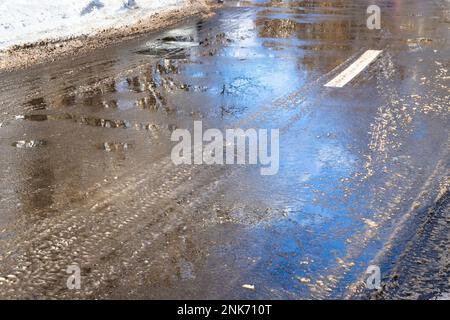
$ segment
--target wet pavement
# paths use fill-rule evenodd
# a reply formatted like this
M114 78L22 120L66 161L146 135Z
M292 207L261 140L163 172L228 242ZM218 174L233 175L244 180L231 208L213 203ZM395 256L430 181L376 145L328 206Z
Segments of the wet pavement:
M371 1L262 1L230 2L209 20L194 18L175 28L93 52L89 54L0 75L0 298L248 298L252 299L349 298L438 298L450 292L448 217L450 94L450 4L445 1L378 1L382 11L382 30L368 30L365 12ZM171 160L171 133L177 128L192 128L194 120L202 120L205 128L280 128L280 172L274 176L261 176L257 166L175 166ZM343 89L323 87L368 49L384 50L379 58ZM366 267L376 264L381 267L385 289L376 295L364 288ZM81 290L67 289L67 266L77 263L81 269Z

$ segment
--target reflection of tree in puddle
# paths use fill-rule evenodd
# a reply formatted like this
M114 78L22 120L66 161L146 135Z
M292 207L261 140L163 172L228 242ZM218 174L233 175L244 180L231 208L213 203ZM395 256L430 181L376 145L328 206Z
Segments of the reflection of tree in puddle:
M75 93L76 88L74 86L62 87L60 89L59 85L52 89L55 91L51 93L49 92L45 92L46 99L48 103L49 108L55 108L55 109L71 107L76 104L76 97Z
M296 38L300 40L320 40L339 41L352 39L351 29L358 26L351 21L323 21L319 23L305 23L290 19L271 19L269 20L258 20L257 25L260 29L259 36L262 38Z
M259 37L266 39L263 45L273 50L299 50L299 68L305 68L309 70L328 70L343 62L355 46L354 42L362 39L367 40L367 32L353 32L360 29L360 25L364 22L365 14L364 4L360 6L363 10L361 15L342 15L358 9L355 5L348 1L336 1L332 2L326 1L311 2L303 1L295 1L287 2L271 1L263 5L285 9L279 10L263 10L259 12L256 22ZM330 20L329 15L335 16ZM323 54L316 54L319 50ZM327 19L322 18L327 15ZM308 13L308 15L301 14Z
M47 105L44 98L42 97L38 97L40 98L35 98L25 103L25 107L28 109L35 111L41 110L45 110L47 107Z
M248 108L249 107L236 105L227 104L225 105L221 105L220 108L221 116L223 117L228 116L232 116L237 117L243 114Z
M36 159L36 164L39 163L39 165L34 166L32 161L30 164L28 173L30 177L30 182L27 186L28 190L22 193L23 210L28 213L37 209L47 209L52 205L53 201L53 191L49 187L54 181L54 171L51 164L47 165L42 164L46 161L41 161L38 159Z
M88 87L81 91L75 91L62 95L63 98L58 100L57 106L73 106L88 107L91 112L98 112L104 109L128 109L134 106L142 110L151 110L153 111L164 110L169 113L173 111L167 106L167 94L176 91L189 91L192 87L184 83L181 83L169 75L179 74L179 65L175 60L163 59L154 66L150 66L144 71L132 76L100 82Z

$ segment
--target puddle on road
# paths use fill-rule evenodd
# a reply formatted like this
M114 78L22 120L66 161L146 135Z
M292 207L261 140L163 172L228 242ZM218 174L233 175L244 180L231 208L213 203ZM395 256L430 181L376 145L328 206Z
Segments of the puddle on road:
M74 244L80 246L96 276L116 263L113 256L138 270L131 275L128 268L115 265L124 277L123 296L130 295L129 284L138 286L144 279L155 286L142 285L135 294L144 297L178 297L188 290L192 299L207 294L215 298L272 298L327 297L341 294L356 278L371 255L349 255L344 262L348 248L358 253L366 239L354 238L356 232L364 233L366 219L397 202L409 195L402 187L395 191L389 183L395 179L383 172L360 186L357 173L364 172L371 126L381 98L355 86L350 97L338 91L329 99L324 96L319 79L365 46L379 45L379 35L367 32L357 12L365 12L365 5L351 1L288 1L258 1L244 3L249 7L223 9L211 20L190 21L184 26L107 51L83 59L43 67L29 76L34 79L11 79L19 89L7 103L20 107L9 114L23 114L0 132L18 148L36 148L51 143L49 152L25 152L27 156L12 160L5 152L0 157L4 179L0 184L3 207L10 216L28 219L38 208L40 213L56 212L63 217L68 209L83 205L81 217L70 215L70 226L61 218L55 228L75 239ZM173 167L170 161L170 133L177 128L191 128L193 120L202 120L205 127L226 128L231 127L282 128L280 175L270 178L261 177L253 168L204 168L200 170ZM110 241L99 242L94 236L107 233L124 244L119 249ZM101 221L103 204L118 225ZM25 248L33 260L52 265L45 256L33 256L33 250ZM250 281L257 284L252 292L241 292L242 286ZM93 186L99 201L91 204L91 194L85 191ZM389 119L381 118L380 136L392 134L382 127ZM65 262L65 255L72 257L63 247L56 256ZM377 74L375 86L382 88L385 79ZM108 185L106 177L117 177L116 186ZM371 244L371 253L378 251L376 238ZM119 271L104 274L108 282ZM374 194L379 184L387 194ZM46 140L18 140L24 137L39 137ZM376 199L368 206L367 194ZM37 275L52 282L43 271ZM95 260L100 250L105 260ZM130 192L132 199L126 199L124 192ZM395 130L392 140L400 140ZM77 223L83 231L78 235ZM100 215L87 214L93 210Z

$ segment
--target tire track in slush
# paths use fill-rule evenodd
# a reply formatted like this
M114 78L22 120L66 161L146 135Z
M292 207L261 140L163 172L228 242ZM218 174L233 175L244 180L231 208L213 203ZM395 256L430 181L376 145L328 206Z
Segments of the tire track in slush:
M175 190L183 189L183 187L176 188L193 176L197 177L204 175L215 177L215 183L227 180L222 176L217 176L217 170L213 175L209 170L190 168L174 171L170 159L166 158L137 175L123 174L115 183L87 196L86 202L80 207L63 211L57 216L39 222L16 241L12 241L2 245L4 249L0 259L2 263L0 286L7 286L3 291L7 297L26 297L38 291L40 296L57 297L62 294L59 285L67 276L64 268L81 258L91 266L103 258L95 258L99 253L103 257L113 253L105 244L114 239L116 243L120 243L121 235L125 236L123 242L131 242L127 230L132 233L140 225L148 226L159 221L148 218L148 212L152 209L157 212L163 207L182 195L173 196ZM303 96L340 67L339 66L299 90L289 94L284 98L277 99L274 103L277 107L297 106L300 101L296 100L299 96ZM101 283L114 276L115 272L109 272L104 268L103 273L91 271L92 283L97 283L96 291ZM263 111L252 116L246 121L259 122L258 116L268 116ZM133 207L136 213L130 217L128 209L128 198L135 203ZM274 111L272 103L263 109ZM158 225L172 226L162 220ZM93 293L86 289L83 293L87 296ZM150 190L148 185L160 186ZM164 199L162 204L153 199ZM127 255L125 250L118 258ZM42 273L43 269L49 273ZM89 226L94 226L89 231ZM139 243L139 239L134 239Z
M168 221L161 209L172 204L186 192L182 183L189 184L192 177L198 180L200 176L214 177L212 185L216 188L232 178L229 172L225 178L218 170L193 167L175 170L169 158L165 158L135 176L127 173L118 178L114 185L100 187L96 185L94 194L88 196L82 207L62 211L58 216L39 222L22 237L16 237L20 240L7 243L0 258L2 264L0 275L5 275L5 281L0 282L0 286L6 286L7 297L27 297L38 291L40 296L55 297L71 296L60 286L67 277L64 269L72 263L78 261L91 266L113 255L119 260L126 256L128 252L137 252L133 256L137 259L149 246L142 246L143 240L129 234L139 234L138 230L147 232L150 226L157 230L164 226L173 229L182 222L176 219ZM262 117L276 119L276 108L288 109L295 112L284 127L285 131L311 109L312 103L305 110L295 111L305 101L304 97L312 90L316 89L331 75L353 60L358 51L342 64L296 91L277 99L271 104L267 105L238 123L236 127L260 123ZM95 296L94 292L100 293L102 284L117 280L117 275L127 271L108 270L110 263L104 261L102 270L90 268L86 283L94 283L77 294L81 297ZM199 203L207 203L211 190L207 189L201 194L205 195ZM106 245L112 241L117 244L114 250ZM240 170L233 170L233 176L238 177ZM150 211L160 213L156 216L148 216ZM134 214L129 214L131 200ZM125 242L127 250L119 250ZM156 239L144 240L149 244ZM325 97L327 93L321 92L320 96ZM156 186L150 189L148 185ZM186 212L182 210L184 217Z
M146 201L148 197L162 199L174 191L175 187L193 175L195 168L188 168L174 174L174 168L168 158L135 176L118 179L119 183L102 189L101 193L93 196L82 207L61 212L58 216L47 219L30 229L21 237L17 237L18 241L13 241L3 245L4 249L1 258L2 266L0 270L5 277L0 278L0 286L8 286L4 291L8 297L25 297L35 291L40 292L34 287L51 288L54 283L66 277L64 267L77 260L80 256L86 259L97 254L105 242L109 241L121 232L126 232L121 229L129 223L133 223L144 215L146 211L128 218L128 211L124 210L124 214L118 213L118 209L111 209L111 207L118 204L121 198L126 203L129 198L134 199L139 196L140 201ZM140 187L147 191L148 187L144 186L149 182L161 186L153 191L148 191L147 196L143 196ZM142 208L146 210L152 206L161 207L153 200L146 204L144 203L134 209ZM95 233L91 234L92 230L87 230L88 226L95 226ZM73 253L65 257L61 255L69 251ZM100 231L108 237L102 237L98 235ZM51 296L51 292L45 292L44 296ZM49 274L42 274L42 270L49 271ZM196 178L200 172L206 174L205 170L196 173ZM128 228L133 229L133 225Z
M311 286L312 297L320 298L327 297L333 297L333 292L340 280L344 279L354 268L356 259L361 256L372 240L379 236L384 226L394 219L396 219L408 199L407 195L416 187L418 182L411 178L410 171L415 168L406 160L400 168L396 168L386 181L383 187L376 187L372 192L373 196L369 205L374 211L373 215L365 230L356 233L349 241L346 255L337 259L338 265L327 275L321 276L319 281ZM394 153L399 147L396 143L399 133L408 135L412 132L409 119L411 111L402 107L400 96L393 83L393 75L395 68L390 54L386 54L381 60L383 67L382 71L377 77L377 91L385 101L385 105L379 108L379 116L375 118L375 122L372 128L371 141L369 146L376 158L368 158L366 165L367 172L362 177L361 184L369 180L375 172L381 172L383 166L388 164ZM366 285L362 278L348 286L347 298L352 297ZM435 181L443 174L440 163L435 163L435 174L429 178ZM414 212L416 204L422 197L422 193L419 188L409 212ZM448 142L443 149L440 159L448 159L450 148ZM394 185L396 189L395 194L391 191ZM386 118L385 114L391 114L391 117ZM408 105L406 100L403 105ZM405 217L410 213L406 212Z

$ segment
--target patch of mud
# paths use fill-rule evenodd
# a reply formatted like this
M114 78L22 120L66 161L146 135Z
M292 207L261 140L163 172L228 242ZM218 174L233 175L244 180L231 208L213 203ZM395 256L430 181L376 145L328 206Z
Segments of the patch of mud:
M443 299L450 290L450 239L448 231L450 224L450 193L447 191L443 196L436 201L435 205L428 208L425 221L415 236L411 241L406 250L400 257L398 263L389 276L381 291L371 296L374 299L418 299L422 300L439 299Z
M43 146L44 146L48 143L44 140L22 140L12 143L12 146L21 149L28 149L35 148Z
M60 114L48 115L42 114L30 115L26 115L16 116L16 120L27 121L39 122L48 121L61 121L65 120L72 121L79 124L89 126L102 128L115 129L128 129L133 128L139 131L149 131L160 132L166 130L171 132L177 128L171 124L165 125L153 124L136 122L136 123L127 120L119 119L107 119L89 116L77 115L71 114L65 113L67 114Z
M131 144L127 143L107 142L105 142L99 146L99 149L103 150L107 152L114 152L125 151L129 150L132 146Z

